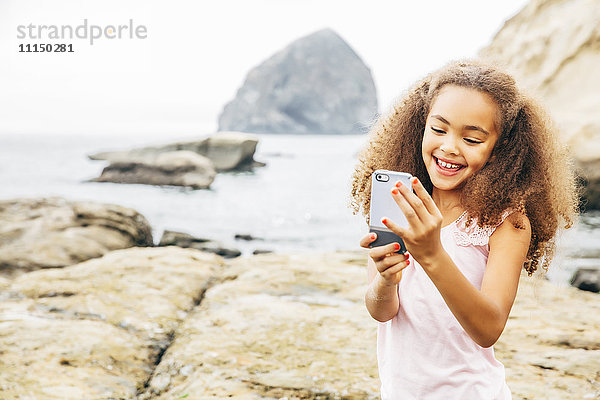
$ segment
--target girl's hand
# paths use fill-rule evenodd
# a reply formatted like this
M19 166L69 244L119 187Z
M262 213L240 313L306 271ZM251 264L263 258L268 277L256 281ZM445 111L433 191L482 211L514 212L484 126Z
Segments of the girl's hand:
M370 250L369 256L373 261L379 274L381 277L384 284L388 286L395 286L400 282L402 274L402 270L409 265L408 257L408 253L401 254L395 253L401 246L397 243L391 243L386 245L375 247ZM369 233L361 239L360 244L362 248L369 248L369 244L376 240L376 233Z
M409 224L409 228L403 228L386 218L382 219L383 224L395 233L402 237L407 249L418 262L423 266L440 255L444 251L441 243L440 236L442 220L442 215L431 197L416 177L411 180L414 192L412 192L400 182L396 183L396 187L392 191L392 196L406 217Z

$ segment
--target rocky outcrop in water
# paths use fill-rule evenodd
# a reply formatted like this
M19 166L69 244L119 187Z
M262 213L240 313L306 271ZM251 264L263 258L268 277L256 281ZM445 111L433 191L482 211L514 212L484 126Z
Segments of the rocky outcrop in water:
M72 399L87 398L158 399L286 398L291 399L379 399L376 363L376 322L370 318L362 302L366 285L366 251L320 254L261 255L228 260L192 249L165 247L122 249L72 267L28 273L5 286L0 297L0 345L0 398ZM600 393L600 306L598 295L573 288L558 288L542 279L523 278L507 327L496 347L496 356L506 365L507 379L515 400L546 398L596 398Z
M579 268L573 275L570 281L571 285L579 289L596 293L600 293L600 268Z
M207 158L212 162L215 170L220 171L243 170L251 167L265 165L253 159L259 139L254 135L238 132L218 132L217 134L200 140L173 143L160 146L151 146L124 151L118 151L102 152L90 155L89 158L93 160L104 160L114 163L118 162L139 161L153 162L161 154L168 152L189 151Z
M224 257L225 258L233 258L241 255L241 251L234 248L226 247L219 243L210 239L194 237L194 236L186 233L167 230L164 231L158 246L176 246L184 248L192 248L206 252L213 253Z
M576 160L579 173L586 185L584 196L587 209L600 209L600 115L598 111L600 107L600 74L596 73L600 60L600 2L593 0L532 0L516 15L507 21L488 47L481 51L480 56L505 64L521 84L538 95L547 106L558 126L563 137L569 144Z
M89 259L101 256L110 251L135 246L153 246L151 228L145 218L134 210L120 206L87 202L73 202L58 198L45 199L17 199L0 201L0 275L9 276L16 276L22 273L42 268L56 268L74 264Z
M256 67L249 72L244 83L233 100L225 106L219 118L219 130L233 130L256 133L333 134L364 133L377 111L376 91L370 70L346 42L330 29L325 29L297 40Z
M169 185L189 187L193 189L207 189L215 178L217 172L246 170L266 164L253 160L258 141L255 136L239 132L221 132L209 137L195 141L179 142L158 146L151 146L124 151L103 152L89 155L91 160L105 160L110 162L99 177L91 180L97 182L134 183L156 185Z
M173 151L158 154L154 157L133 157L128 160L115 161L103 169L100 177L92 179L93 182L105 182L137 184L183 186L195 189L207 189L216 177L216 172L211 161L207 158L190 151Z

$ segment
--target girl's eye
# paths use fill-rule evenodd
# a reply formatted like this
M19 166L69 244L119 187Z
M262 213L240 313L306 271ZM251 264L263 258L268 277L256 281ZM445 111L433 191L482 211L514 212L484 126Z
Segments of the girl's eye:
M441 129L437 128L436 128L432 126L431 128L434 132L439 133L444 133L446 132Z
M469 143L473 144L477 144L482 143L481 141L473 140L474 139L465 138L464 140Z

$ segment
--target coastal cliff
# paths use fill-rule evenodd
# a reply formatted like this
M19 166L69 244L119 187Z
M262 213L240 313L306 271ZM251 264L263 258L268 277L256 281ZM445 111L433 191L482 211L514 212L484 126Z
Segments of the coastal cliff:
M480 51L480 56L506 66L520 84L542 100L556 122L563 140L569 145L584 185L584 205L588 210L600 209L600 115L597 111L600 107L600 74L596 73L600 59L600 2L593 0L532 0L518 13L504 24L489 45Z

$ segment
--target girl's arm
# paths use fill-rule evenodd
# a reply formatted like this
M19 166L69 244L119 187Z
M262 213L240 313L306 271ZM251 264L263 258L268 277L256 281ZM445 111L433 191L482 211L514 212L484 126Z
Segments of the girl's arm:
M368 265L369 284L365 296L365 301L366 307L370 315L376 320L380 322L385 322L391 319L397 314L399 307L398 289L396 284L388 284L377 271L375 264L369 256Z
M398 285L402 275L402 271L407 265L407 256L403 254L398 254L394 253L400 246L396 243L391 243L386 245L373 248L369 252L367 269L368 275L368 288L365 294L365 304L368 311L373 318L380 322L385 322L393 318L397 313L399 308ZM369 234L361 240L361 246L367 248L369 244L375 240L375 234Z
M474 287L461 272L446 252L441 252L420 264L433 282L456 318L463 328L476 343L483 347L489 347L495 344L503 331L516 295L521 270L528 250L531 232L528 219L526 219L526 229L517 229L506 219L490 237L490 252L480 291Z
M386 226L402 237L411 255L418 261L435 285L453 314L463 328L476 343L483 347L489 347L496 342L504 328L516 294L520 272L528 250L531 234L531 229L528 219L523 215L524 229L517 229L506 219L495 231L489 239L490 252L480 291L468 281L444 249L440 242L441 214L435 204L420 182L413 182L414 194L406 188L399 188L393 195L409 221L409 229L404 229L392 223Z

